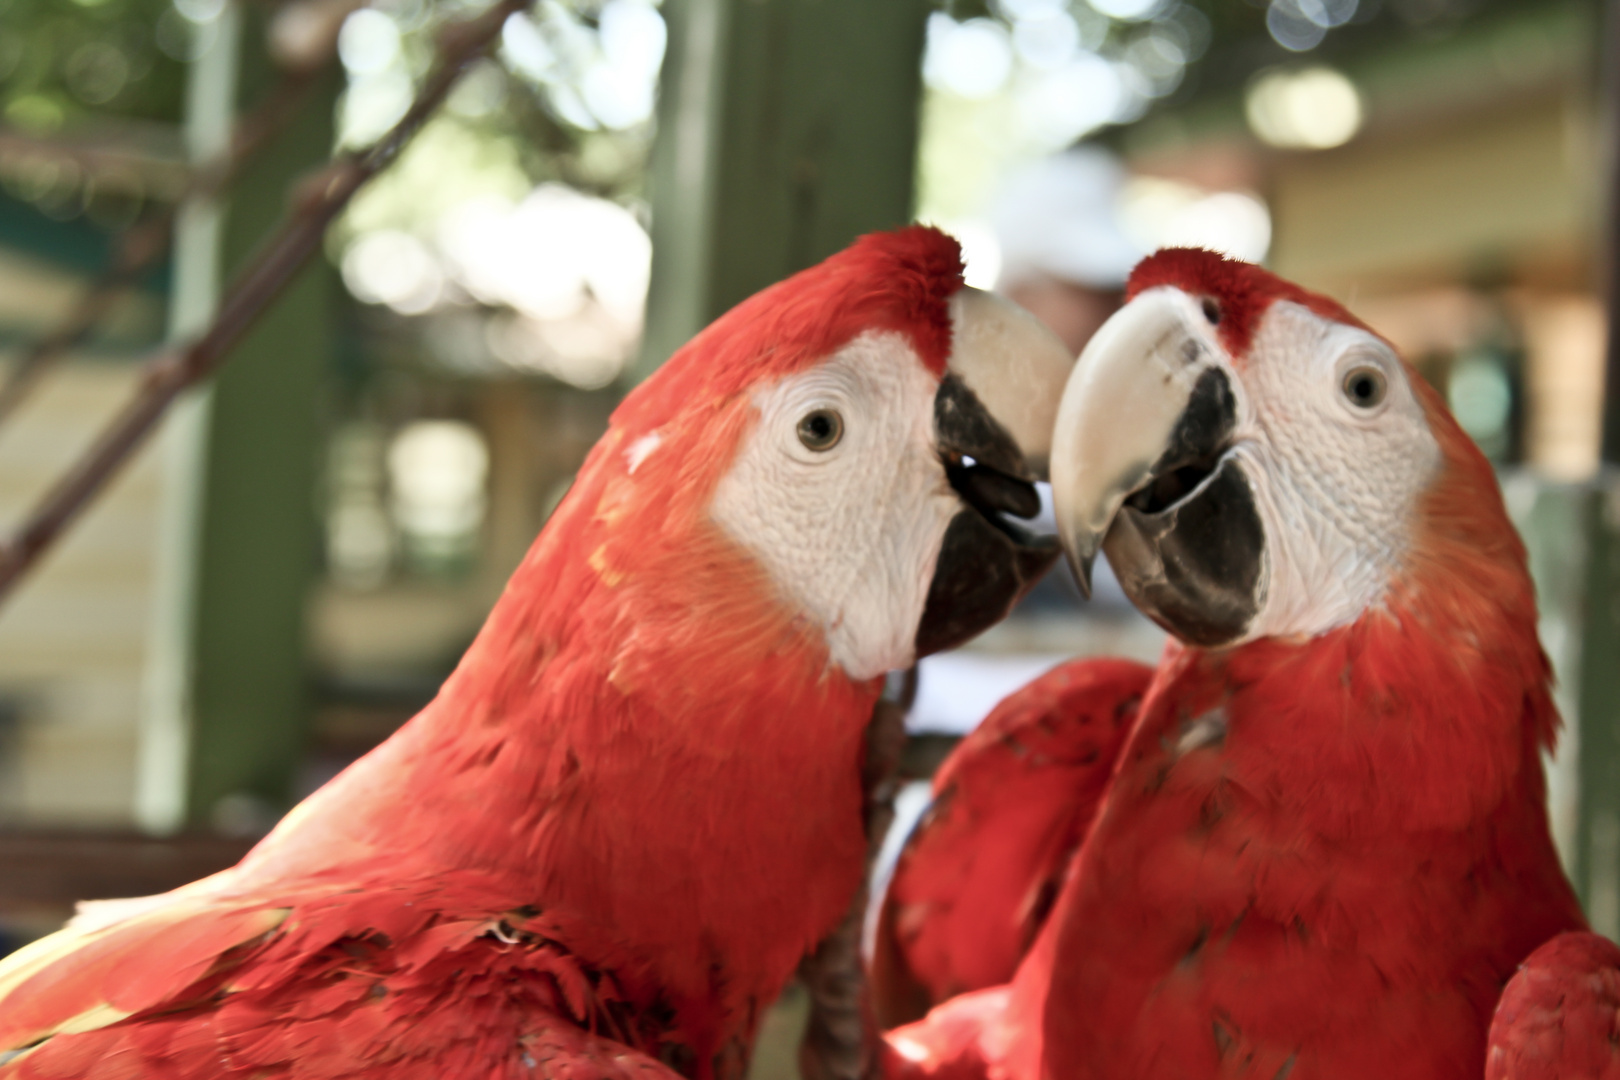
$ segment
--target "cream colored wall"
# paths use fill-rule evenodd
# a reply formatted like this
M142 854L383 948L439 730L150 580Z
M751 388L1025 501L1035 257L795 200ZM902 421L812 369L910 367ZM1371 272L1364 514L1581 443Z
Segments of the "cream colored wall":
M135 456L104 494L12 594L0 602L0 700L17 709L21 720L16 739L0 743L0 819L36 825L132 824L142 680L149 632L162 455L155 440ZM138 365L132 353L118 359L69 359L47 374L16 413L0 423L0 537L7 534L135 389ZM34 341L64 318L85 285L82 278L8 249L0 249L0 332L12 342ZM126 352L143 348L157 336L163 323L163 301L138 294L119 305L101 333ZM0 352L0 366L15 361L15 349Z
M22 725L14 759L0 775L0 814L32 824L129 824L132 814L141 685L150 612L153 561L161 473L156 445L150 444L136 456L93 507L0 608L0 694L21 704ZM66 364L43 381L28 404L0 428L0 528L7 532L133 390L138 375L134 364L79 362Z
M1545 259L1549 253L1571 255L1588 247L1596 203L1590 186L1596 170L1596 133L1579 100L1565 94L1543 93L1528 100L1506 100L1489 109L1438 124L1395 131L1382 138L1373 130L1338 151L1281 156L1268 171L1268 199L1275 223L1271 263L1283 275L1344 296L1371 289L1382 291L1392 282L1467 278L1486 260Z

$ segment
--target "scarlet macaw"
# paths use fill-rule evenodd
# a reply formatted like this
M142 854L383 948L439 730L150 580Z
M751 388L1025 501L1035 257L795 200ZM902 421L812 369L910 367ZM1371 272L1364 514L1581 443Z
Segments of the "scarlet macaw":
M294 809L238 866L161 896L93 906L68 928L0 962L0 1078L409 1078L742 1076L759 1019L803 955L842 915L863 872L862 737L885 672L970 636L1000 617L1057 555L1002 516L1034 514L1038 502L1024 458L1044 456L1059 389L1072 361L1053 337L1020 310L963 285L957 243L935 230L915 227L873 236L743 303L708 327L625 400L468 652L433 703L385 743Z
M895 1008L905 992L939 998L939 970L970 974L949 989L967 990L888 1038L894 1077L1256 1077L1265 1080L1479 1080L1497 999L1522 960L1555 935L1586 926L1549 837L1541 756L1559 726L1523 548L1508 518L1491 467L1427 384L1378 336L1340 306L1256 267L1197 250L1162 250L1135 269L1125 305L1086 348L1066 388L1054 436L1052 476L1058 527L1082 583L1102 549L1131 599L1173 636L1146 688L1083 660L1058 675L1099 690L1025 715L1025 730L1125 704L1134 712L1123 738L1095 740L1102 756L1080 770L1068 801L1041 787L1064 751L982 766L998 745L969 740L940 789L950 797L901 863L884 929L894 973L879 987ZM1003 941L1038 881L1063 882L1050 914L997 963L1017 969L998 987L974 963L983 941L937 924L955 917L934 883L972 856L932 841L971 804L982 821L1007 821L1030 789L1041 791L1048 819L1019 827L1076 838L1077 849L1058 871L1026 859L1001 884L976 884L977 909ZM1549 1042L1548 984L1534 959L1503 1000L1490 1075L1544 1080L1572 1073L1506 1068ZM1609 1011L1564 1019L1570 1029L1614 1031L1615 985L1591 982L1616 959L1580 934L1561 955L1538 953L1571 996ZM989 848L1023 842L986 831L958 843Z

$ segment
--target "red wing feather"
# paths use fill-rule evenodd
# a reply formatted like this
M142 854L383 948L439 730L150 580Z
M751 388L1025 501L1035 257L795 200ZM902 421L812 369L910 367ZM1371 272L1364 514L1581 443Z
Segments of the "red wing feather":
M432 1029L446 1036L430 1054L367 1056L359 1051L375 1051L377 1031L336 1019L284 1030L284 1034L297 1036L281 1045L282 1061L267 1067L239 1059L213 1017L193 1014L132 1027L119 1026L56 1039L0 1070L6 1080L157 1080L244 1077L307 1080L652 1080L677 1080L678 1074L660 1062L625 1045L585 1031L562 1019L530 1016L524 1032L504 1039L473 1015L447 1016Z
M413 893L320 889L286 900L289 908L215 908L185 902L161 919L144 918L100 932L16 984L3 1014L9 1030L26 1032L0 1059L3 1080L198 1080L239 1077L315 1080L480 1080L548 1077L569 1080L675 1080L675 1073L646 1052L659 1046L660 1031L639 1029L619 1008L621 996L611 976L591 971L549 937L545 916L456 916L435 907L431 884Z
M232 951L260 939L280 925L288 911L267 905L215 908L183 901L89 935L66 931L47 939L0 971L0 1051L17 1050L60 1032L86 1031L172 1001L227 964Z
M1132 661L1086 659L1063 664L1005 699L948 759L935 780L935 803L902 854L880 918L873 976L873 998L884 1027L916 1019L931 1006L958 993L1008 983L1051 908L1070 861L1094 816L1153 670Z
M1485 1080L1620 1080L1620 947L1599 935L1582 932L1562 933L1532 953L1505 988L1491 1025Z

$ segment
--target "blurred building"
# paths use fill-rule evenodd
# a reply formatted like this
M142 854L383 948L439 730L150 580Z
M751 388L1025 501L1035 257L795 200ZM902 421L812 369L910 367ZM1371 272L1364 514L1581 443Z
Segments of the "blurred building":
M1372 24L1320 30L1323 47L1254 72L1244 83L1148 118L1130 127L1124 142L1134 168L1144 175L1191 189L1249 191L1264 199L1271 221L1270 265L1280 273L1341 298L1388 336L1444 390L1463 425L1498 462L1532 464L1541 475L1579 480L1597 468L1604 317L1595 291L1601 258L1600 132L1595 98L1597 11L1590 3L1495 4L1450 14L1439 4L1427 32L1377 37ZM1330 52L1325 44L1340 33L1347 39ZM1352 20L1359 14L1357 3L1343 3Z
M113 824L131 820L139 706L147 650L162 473L161 455L154 446L136 457L114 490L48 560L38 577L0 612L0 820ZM139 289L112 319L0 434L0 516L9 528L32 499L70 463L135 388L135 359L162 339L165 301L160 288ZM30 183L29 162L12 158L0 170L8 195L0 197L0 324L9 350L48 331L107 253L106 237L90 222L55 222L8 194Z

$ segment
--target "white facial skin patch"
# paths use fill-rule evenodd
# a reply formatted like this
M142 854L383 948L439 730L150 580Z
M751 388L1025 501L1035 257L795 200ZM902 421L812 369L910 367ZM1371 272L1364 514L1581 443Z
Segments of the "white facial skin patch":
M715 523L762 562L789 602L824 628L831 657L853 679L867 679L912 663L915 637L946 528L963 505L948 483L933 440L933 409L938 380L924 367L902 334L864 333L826 361L759 390L753 398L759 416L718 487L710 511ZM813 450L801 435L801 424L816 413L837 415L842 433L831 446Z
M1244 640L1267 636L1312 636L1348 623L1381 601L1408 548L1419 501L1440 468L1441 454L1403 367L1387 346L1370 333L1323 317L1296 303L1278 301L1267 311L1236 386L1240 418L1232 455L1240 460L1253 489L1267 544L1265 602ZM1359 404L1345 386L1354 372L1382 382L1382 398L1374 405Z

